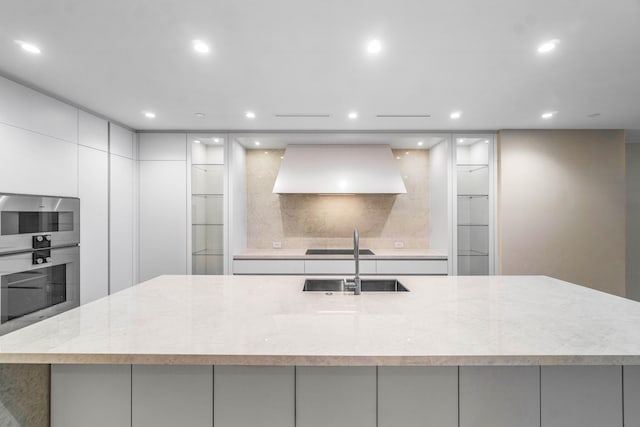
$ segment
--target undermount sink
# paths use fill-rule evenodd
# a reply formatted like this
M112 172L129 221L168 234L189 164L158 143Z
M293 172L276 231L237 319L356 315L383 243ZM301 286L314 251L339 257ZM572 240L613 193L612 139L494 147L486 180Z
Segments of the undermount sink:
M361 288L362 292L409 292L409 289L405 287L402 283L395 279L361 279ZM342 292L352 290L348 287L344 287L346 283L344 279L306 279L304 283L303 291L318 292Z

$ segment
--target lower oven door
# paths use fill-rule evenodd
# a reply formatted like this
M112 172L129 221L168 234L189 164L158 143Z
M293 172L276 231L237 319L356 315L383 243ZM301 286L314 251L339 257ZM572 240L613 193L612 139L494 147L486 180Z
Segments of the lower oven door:
M70 309L79 305L79 246L74 246L40 251L33 251L10 255L0 256L0 335L9 332Z

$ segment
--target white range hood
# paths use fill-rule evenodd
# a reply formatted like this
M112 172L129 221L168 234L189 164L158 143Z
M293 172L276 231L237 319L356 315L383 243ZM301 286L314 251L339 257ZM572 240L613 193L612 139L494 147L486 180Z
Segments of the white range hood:
M291 145L287 146L272 193L287 194L399 194L406 193L406 189L391 149L390 145Z

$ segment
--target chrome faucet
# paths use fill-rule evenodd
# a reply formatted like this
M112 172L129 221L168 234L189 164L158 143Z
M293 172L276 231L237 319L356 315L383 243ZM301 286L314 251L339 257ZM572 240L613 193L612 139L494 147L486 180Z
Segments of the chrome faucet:
M353 234L354 250L355 272L355 276L353 280L354 284L354 295L361 295L361 280L359 276L359 233L356 227Z

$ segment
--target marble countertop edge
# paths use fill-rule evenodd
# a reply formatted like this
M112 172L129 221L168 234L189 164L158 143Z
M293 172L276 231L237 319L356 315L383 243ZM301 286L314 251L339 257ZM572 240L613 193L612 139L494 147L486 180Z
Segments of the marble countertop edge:
M102 353L98 354L80 353L0 353L0 364L104 364L173 365L282 366L548 366L569 365L574 366L627 365L640 365L640 355L469 355L451 355L399 356L395 355L383 356L313 355L249 355L197 354L112 354Z

